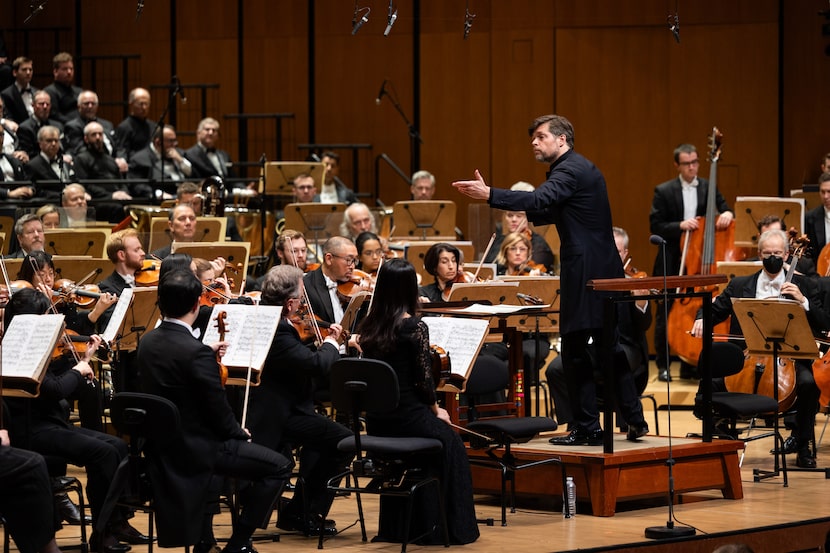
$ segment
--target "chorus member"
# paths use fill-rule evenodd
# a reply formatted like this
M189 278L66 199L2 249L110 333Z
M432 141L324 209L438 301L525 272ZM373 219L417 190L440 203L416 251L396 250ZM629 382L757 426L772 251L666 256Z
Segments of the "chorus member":
M504 237L496 258L497 266L497 271L499 275L515 276L540 276L543 272L547 274L547 269L543 266L534 264L530 258L532 245L530 241L525 234L517 232L513 232Z
M116 156L125 159L129 163L132 155L148 146L156 130L156 124L148 118L151 104L150 92L143 88L136 88L131 90L128 96L129 114L125 119L120 122L115 131L116 149Z
M252 484L240 487L241 513L232 520L233 531L223 553L254 552L250 539L256 527L265 527L274 504L290 472L290 461L274 451L251 442L251 434L237 422L221 383L216 351L193 336L192 325L198 314L202 286L194 274L187 270L175 270L165 274L160 280L158 291L158 305L164 319L160 326L144 335L138 347L138 363L142 367L141 382L143 391L165 397L177 405L181 417L183 438L176 446L152 453L149 460L151 473L164 474L167 485L156 491L155 505L161 546L191 545L199 541L212 540L212 514L206 514L208 501L218 496L218 490L209 487L214 475L248 480Z
M806 233L810 241L810 257L814 259L818 259L830 236L830 202L830 172L823 172L819 178L819 192L822 203L821 205L808 211L805 216L805 227Z
M224 178L235 177L231 170L232 165L229 153L217 147L220 135L220 125L216 119L208 117L199 121L196 132L197 143L185 151L184 155L190 162L193 168L192 177L202 179L213 176Z
M658 276L665 274L676 275L681 272L682 240L685 232L702 230L703 226L700 217L705 216L709 186L708 180L699 177L698 173L700 162L698 152L693 144L680 144L674 151L674 165L678 173L676 177L655 187L650 214L650 232L664 238L666 242L665 249L659 247L652 274ZM666 321L659 316L655 322L654 341L659 381L670 380L670 361L667 357L667 340ZM734 216L719 190L715 189L715 201L718 215L715 225L717 229L726 229L731 223ZM681 362L680 378L697 378L697 368ZM663 312L662 302L658 302L658 312Z
M18 249L9 254L6 258L17 259L22 259L30 252L44 249L45 237L42 223L37 215L33 213L29 213L20 217L15 223L14 230L18 244Z
M169 232L172 242L168 245L152 252L152 256L159 259L163 259L172 253L172 244L176 242L193 242L196 230L196 215L192 207L188 204L178 204L169 212L168 221Z
M526 213L522 211L503 211L501 225L492 246L485 257L485 263L494 263L507 234L517 232L525 234L531 240L531 258L534 263L544 266L553 272L556 263L555 256L543 236L532 230L529 225ZM518 189L515 184L511 189ZM531 192L533 187L529 184Z
M436 188L436 180L433 174L425 170L421 170L413 174L411 178L410 192L413 200L416 201L423 201L432 200L435 194Z
M16 149L25 152L27 159L31 160L40 152L39 137L39 130L45 126L57 127L59 136L63 133L63 123L56 119L50 116L51 104L51 99L48 93L44 91L35 92L33 106L34 111L31 117L30 117L20 124L17 130L18 145Z
M346 186L339 177L340 167L340 156L336 152L330 151L325 151L320 158L325 167L324 180L322 184L318 201L321 203L344 203L348 205L358 201L354 192Z
M375 233L369 232L362 232L357 237L355 244L358 254L358 263L356 268L364 272L374 276L377 272L384 259L384 251L380 239Z
M86 226L88 218L88 212L87 193L83 185L75 183L66 186L61 193L61 206L66 219L61 226L68 227L82 227Z
M652 318L651 306L648 300L639 300L632 302L621 302L617 308L620 343L628 361L637 395L643 394L648 382L648 347L646 333L651 324ZM561 425L567 424L570 431L572 424L571 403L565 382L561 356L556 356L546 368L546 377L554 403L557 422ZM625 261L629 256L629 237L625 229L614 227L614 238L621 260ZM628 426L623 419L620 409L617 409L618 426L624 428ZM631 390L627 383L617 387L621 390ZM638 397L628 397L621 401L640 401ZM647 290L631 292L637 295L649 294ZM621 375L627 380L629 375Z
M33 75L33 61L25 56L20 56L13 61L12 66L15 82L0 92L0 97L5 105L4 117L9 118L19 125L33 114L33 99L37 89L31 86L31 82Z
M53 57L53 74L54 82L44 88L51 98L51 108L50 117L65 124L78 115L78 98L83 89L74 85L74 61L72 55L66 52L60 52Z
M449 414L438 405L434 382L432 378L429 332L427 325L418 316L418 289L415 269L404 259L393 259L383 264L378 276L371 312L359 326L360 345L365 357L383 360L391 365L397 374L400 390L399 406L390 413L367 413L367 430L370 435L427 437L440 440L443 445L440 462L436 465L444 489L450 542L457 544L471 543L479 537L474 507L470 467L464 444L459 436L449 425ZM412 536L433 529L419 543L443 543L434 497L428 497L432 490L422 492L415 500L419 505L413 509ZM397 505L382 498L379 538L394 541L402 541L401 529L396 524L400 514L395 512Z
M24 167L21 161L13 154L0 150L0 182L24 181L26 179ZM29 184L22 184L11 187L7 184L0 188L0 200L9 199L26 199L32 197L34 193L34 188ZM7 135L4 127L0 124L0 146Z
M69 424L62 402L82 386L87 386L94 376L90 361L100 343L100 338L93 336L85 354L76 362L63 358L51 362L42 381L39 398L15 398L7 401L12 416L11 435L13 440L43 455L59 457L69 463L85 467L87 482L86 489L93 521L93 527L98 527L98 520L109 488L119 464L127 455L127 445L119 438L104 433ZM118 537L128 537L136 541L149 542L148 538L142 535L128 524L122 510L116 508L106 525L107 531L99 536L95 531L90 538L90 543L100 543L106 553L117 553L129 550L129 546L120 543ZM5 309L4 322L7 327L17 314L45 314L51 306L49 299L35 289L23 289L13 295Z
M77 102L77 116L66 122L64 129L67 147L70 153L74 156L78 154L85 145L84 136L84 130L87 125L94 122L99 124L103 130L102 137L103 150L115 160L119 173L127 173L127 162L122 158L115 158L116 153L115 144L115 133L113 124L108 120L98 117L99 99L96 92L89 90L85 90L78 95Z
M348 303L348 298L344 298L338 294L337 285L348 281L352 278L357 259L357 250L353 242L347 238L336 236L326 241L322 248L323 254L319 268L306 274L304 278L304 283L313 312L324 321L330 323L339 323L342 319L344 312L344 304Z
M361 232L370 232L377 233L377 229L375 221L367 205L360 202L354 202L345 209L343 216L343 221L340 226L340 235L348 238L354 241Z
M55 204L45 204L37 210L36 214L40 219L42 223L42 227L44 230L49 229L55 229L60 228L61 224L60 210Z
M40 128L37 134L39 150L24 167L27 178L34 181L37 197L50 201L59 199L64 183L68 182L73 174L73 170L61 154L60 131L57 127L47 125Z
M487 200L492 207L514 211L525 211L530 222L544 224L555 223L561 239L561 314L562 354L569 395L573 398L575 427L567 436L552 438L556 445L601 445L604 436L599 420L594 377L594 365L590 353L590 344L614 350L614 370L617 375L629 370L616 338L610 345L603 342L603 318L605 295L588 290L587 283L590 279L623 277L623 267L615 248L611 222L611 213L604 176L594 164L574 151L574 129L567 119L558 115L545 115L534 120L528 130L535 159L550 165L547 180L532 192L512 191L488 187L479 171L475 171L475 179L452 183L458 190L472 198ZM623 414L629 422L628 438L635 440L647 433L648 429L641 410Z
M326 486L328 480L335 475L343 472L351 459L351 454L339 452L336 444L352 435L351 430L316 411L313 399L316 379L328 380L331 365L339 359L339 339L342 334L342 326L334 324L328 327L328 335L316 351L303 344L297 331L289 319L296 314L302 300L302 270L289 265L278 265L269 270L262 285L261 305L282 305L281 319L263 368L261 385L252 389L249 413L250 428L255 442L275 450L288 445L299 450L300 479L291 500L281 509L277 526L285 530L298 530L309 536L318 536L322 525L324 533L331 535L337 533L334 523L326 519L335 495Z
M192 164L184 156L184 151L178 147L178 141L175 128L166 124L161 132L156 129L149 145L131 156L129 161L128 178L149 180L154 183L156 197L171 198L175 195L177 185L191 177L193 173Z
M419 287L419 294L423 302L440 302L447 301L452 284L460 280L460 268L463 262L462 254L460 250L451 244L447 243L436 243L428 249L424 257L424 268L434 279L433 283Z
M718 324L732 315L732 298L758 298L781 297L795 300L803 307L812 330L817 337L830 327L830 316L822 305L820 293L816 280L794 275L791 282L787 282L784 259L788 251L787 235L781 230L769 230L758 238L758 253L763 263L763 269L749 276L734 277L723 291L712 302L713 324ZM795 359L796 376L795 425L792 432L795 442L793 449L797 450L796 464L800 467L815 468L816 462L811 446L820 392L816 384L812 369L812 361ZM698 314L691 330L693 336L700 338L703 333L702 309ZM732 316L730 326L730 335L741 336L742 331L736 316ZM722 381L714 384L716 388L723 390Z

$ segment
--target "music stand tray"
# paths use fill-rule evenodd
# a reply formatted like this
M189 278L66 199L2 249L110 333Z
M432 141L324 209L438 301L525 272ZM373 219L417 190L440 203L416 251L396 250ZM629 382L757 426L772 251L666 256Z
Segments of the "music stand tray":
M265 183L265 189L261 192L266 195L283 195L294 196L293 182L297 175L304 173L308 173L313 177L315 184L319 189L324 181L325 173L325 165L319 162L303 161L279 161L265 163L264 169Z
M789 198L742 196L736 198L735 209L735 233L734 242L737 247L756 247L759 236L757 222L767 215L777 215L781 220L785 231L790 227L796 227L800 232L804 232L804 218L805 204L803 198Z
M395 227L395 235L390 239L429 240L452 240L456 238L455 230L456 222L456 203L446 200L423 200L421 201L404 201L396 202L393 206L393 219Z
M160 317L157 304L158 288L154 287L142 287L133 289L133 297L130 306L127 310L117 338L119 351L129 351L137 349L141 335L154 328Z
M248 262L251 246L250 242L174 242L171 253L186 253L193 257L200 257L209 261L218 257L224 257L227 264L228 276L234 281L230 291L237 295L248 272Z
M285 224L285 229L291 229L303 233L308 243L320 244L329 238L340 234L339 227L343 220L343 213L346 207L343 203L328 204L316 203L292 203L285 206L284 210Z
M110 234L110 228L96 228L94 229L49 229L45 231L44 250L52 255L62 255L89 256L103 259L106 240Z

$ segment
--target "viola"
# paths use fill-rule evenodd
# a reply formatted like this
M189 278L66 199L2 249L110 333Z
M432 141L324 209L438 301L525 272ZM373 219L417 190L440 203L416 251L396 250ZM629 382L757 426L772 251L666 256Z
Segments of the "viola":
M210 307L216 305L228 303L231 298L224 290L224 286L220 283L216 281L211 282L205 281L203 284L203 291L198 304Z
M53 297L53 303L63 303L74 304L84 308L92 307L102 295L100 288L94 284L90 284L78 285L74 282L68 279L60 279L55 281L53 288L58 294Z
M820 406L826 406L830 405L830 349L818 359L813 362L812 368L816 384L821 393L819 403Z
M440 388L448 384L452 385L460 390L463 388L464 378L451 372L451 362L449 354L445 349L437 345L430 345L431 367L431 375L436 388Z
M145 259L142 264L142 268L137 270L135 273L136 284L143 286L157 286L159 282L159 277L161 265L161 261L153 259Z
M75 357L85 355L88 350L88 343L90 340L90 336L83 336L70 329L66 329L63 335L57 342L53 351L52 358L54 360L66 356L71 356Z
M225 337L227 330L226 324L227 312L225 311L218 311L216 318L216 327L218 331L220 341L225 341ZM228 368L222 363L220 354L217 350L216 358L219 368L220 379L222 387L225 387L228 376Z
M348 301L357 294L364 291L373 291L375 283L375 279L370 274L358 269L353 269L352 276L349 280L338 284L337 289L338 294L343 300Z

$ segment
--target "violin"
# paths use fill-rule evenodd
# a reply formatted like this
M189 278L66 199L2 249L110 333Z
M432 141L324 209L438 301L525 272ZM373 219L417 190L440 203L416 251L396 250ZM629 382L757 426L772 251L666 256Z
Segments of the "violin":
M55 281L53 288L58 294L54 296L53 303L70 303L85 308L93 306L102 294L101 290L97 285L93 284L76 285L76 283L68 279L60 279Z
M305 272L311 272L317 270L320 266L321 265L318 261L313 263L307 263Z
M301 341L305 344L321 342L330 335L329 329L330 323L324 321L314 313L313 317L304 296L299 307L295 313L288 318L288 320L298 333ZM349 338L349 333L344 329L341 334L340 341L345 343Z
M33 288L33 285L27 281L23 280L17 280L9 283L9 286L0 284L0 307L3 307L8 301L11 295L24 288Z
M506 272L508 276L526 276L528 275L537 276L533 274L535 272L539 275L543 275L549 273L546 267L531 260L529 260L519 268L515 269L508 269Z
M448 384L452 385L460 390L463 388L464 378L451 372L451 361L448 352L443 348L437 345L430 345L431 367L431 375L436 388L440 388Z
M88 343L90 340L90 336L83 336L70 329L65 329L63 337L57 341L52 356L52 361L67 356L71 356L75 357L85 355L88 350Z
M157 286L159 282L159 275L162 261L153 259L145 259L143 262L142 268L137 270L135 273L136 284L143 286Z
M453 285L459 283L471 283L476 281L475 275L468 271L458 271L453 279L447 282L442 292L442 300L445 302L449 301L451 290Z
M227 313L226 311L218 311L216 318L216 325L219 335L219 340L223 342L227 331L226 323ZM216 358L219 368L220 381L223 388L224 388L228 377L228 368L222 363L220 354L217 350Z
M338 283L337 290L339 296L345 301L349 300L361 291L373 291L375 283L375 279L370 274L358 269L354 269L351 278L344 282Z
M626 262L624 266L624 270L626 277L631 278L644 278L648 277L648 273L644 271L640 271L631 264L631 258L629 257Z
M215 281L203 281L203 291L199 301L200 306L206 306L211 307L215 305L228 303L232 299L230 295L226 294L224 290L224 286L219 282Z

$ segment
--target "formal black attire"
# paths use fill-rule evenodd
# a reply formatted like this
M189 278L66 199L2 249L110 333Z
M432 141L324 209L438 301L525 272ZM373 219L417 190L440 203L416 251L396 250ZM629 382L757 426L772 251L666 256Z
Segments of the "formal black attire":
M134 116L130 115L117 126L115 131L116 143L116 157L120 157L130 162L132 155L146 147L151 143L151 139L157 125L148 119L140 119Z
M490 205L501 209L526 212L529 221L535 224L556 224L561 241L560 255L561 269L561 315L562 353L569 394L574 405L574 419L578 427L587 432L594 432L600 429L594 382L594 364L589 348L589 341L602 347L603 312L605 295L587 289L587 282L592 279L621 278L624 274L613 236L610 206L604 176L594 164L573 150L568 150L552 163L545 182L532 192L515 191L491 188ZM616 338L611 346L614 352L615 370L618 376L631 372ZM629 424L641 428L647 427L642 415L642 407L636 402L639 410L623 414ZM622 397L633 390L633 385L628 389L618 390L620 406L635 406L630 397Z
M309 514L325 517L335 496L325 488L329 478L344 471L352 455L337 451L337 443L353 434L348 428L316 412L313 400L315 378L328 378L331 365L339 359L339 347L325 341L316 352L302 343L296 330L286 319L281 319L262 372L260 386L251 389L248 424L255 442L275 450L288 446L300 448L300 473L303 478L290 503L281 511L281 516L305 517ZM303 513L303 498L308 504L308 513Z
M213 176L218 176L223 178L232 177L230 156L227 151L215 148L210 150L198 143L184 152L184 155L191 163L193 170L191 177L195 179L202 179ZM209 153L215 154L218 159L221 170L220 173L209 158Z
M821 205L808 211L805 215L805 231L810 241L809 249L811 258L818 259L820 252L827 243L825 224L826 215L824 206Z
M144 179L154 182L157 188L163 179L163 184L162 191L175 196L178 185L185 181L188 177L169 159L163 164L164 172L162 177L162 163L158 154L152 147L148 146L137 152L133 153L129 161L128 178L133 179ZM180 149L179 153L184 154Z
M400 391L400 400L397 409L389 413L367 413L367 430L370 435L427 437L440 440L443 445L440 461L434 465L442 481L451 544L464 544L474 542L479 536L473 500L472 481L469 463L464 444L456 432L432 412L431 407L436 401L435 385L431 375L431 360L428 328L420 318L412 317L405 320L390 352L380 352L364 349L365 357L383 360L391 365L397 374ZM420 493L413 508L411 535L419 535L434 527L436 528L418 543L435 544L443 543L438 512L432 488L424 488ZM381 497L379 540L402 541L404 504L399 498Z
M13 83L8 87L4 88L0 93L4 105L5 117L11 119L20 125L31 116L27 109L23 97L23 93L18 89L17 84ZM29 89L32 101L38 89L30 86Z
M42 456L35 452L8 446L0 446L0 514L4 519L4 525L11 535L20 553L36 553L49 543L54 536L53 515L54 504L52 490L46 464Z
M68 85L55 81L43 89L51 96L51 106L50 117L59 121L65 124L72 119L78 116L78 98L83 89L74 85Z
M139 368L136 358L136 350L126 351L116 348L116 356L112 363L114 387L119 392L124 391L139 392ZM131 287L118 272L114 271L98 284L101 292L107 292L119 297L125 288ZM105 330L115 308L115 304L107 309L98 319L98 326L100 333Z
M335 190L337 194L338 203L344 203L349 205L358 201L358 199L355 193L341 182L337 181L335 184ZM320 194L316 194L313 198L312 201L316 203L321 203L321 198Z
M73 156L80 152L85 147L84 134L84 129L86 125L92 122L97 122L103 127L104 133L104 141L105 149L111 156L115 156L116 152L115 133L113 124L108 120L100 118L88 119L81 118L80 114L76 114L76 116L65 123L64 130L65 140L68 150Z
M303 278L305 287L314 313L322 320L329 323L340 323L335 318L331 299L324 275L322 271L322 266L305 274Z
M35 197L51 202L59 202L64 186L70 182L70 178L73 173L70 167L64 163L59 152L54 161L56 162L57 172L51 161L44 156L38 153L23 167L29 180L33 181L36 190Z
M0 171L0 180L24 181L26 178L23 164L16 158L8 154L4 154L0 153L0 158L4 158L8 162L12 169L13 174L11 179L8 179L2 171ZM4 188L0 188L0 199L8 199L8 189Z
M212 349L195 338L186 326L166 320L143 337L138 349L138 361L142 368L141 383L144 392L166 397L178 406L182 427L182 439L160 451L152 450L148 452L156 499L159 546L170 547L195 544L201 537L203 517L208 501L213 499L210 483L214 474L239 478L253 482L240 491L242 513L234 523L235 528L239 521L251 527L264 527L290 470L290 461L274 451L247 441L248 437L235 418L220 380L218 363Z
M434 283L428 285L419 287L419 295L428 298L431 303L436 302L444 302L443 295L442 297L443 292L438 286L437 282L432 282Z
M56 119L50 118L44 121L40 121L36 117L32 116L19 124L17 132L18 144L17 149L26 152L30 159L34 157L40 152L40 148L37 136L40 129L44 126L54 126L60 130L62 141L62 145L65 149L66 145L63 141L62 135L64 127L62 123Z

